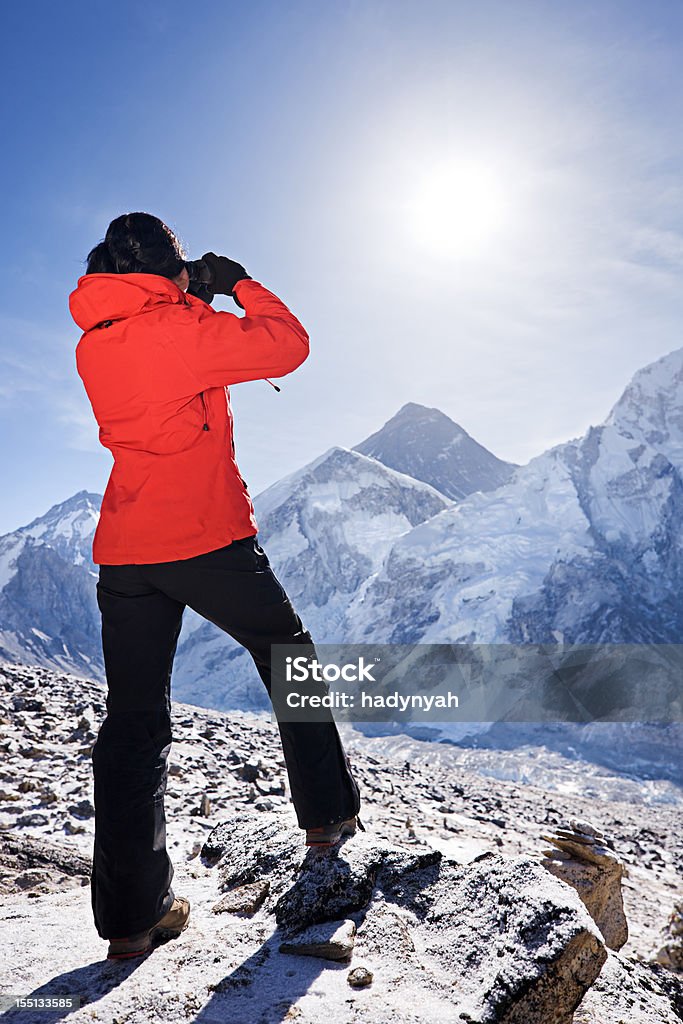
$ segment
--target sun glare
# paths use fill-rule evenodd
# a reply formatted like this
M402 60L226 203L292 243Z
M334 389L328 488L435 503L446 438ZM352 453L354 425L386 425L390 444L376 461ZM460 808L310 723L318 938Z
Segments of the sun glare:
M496 238L504 227L508 211L506 192L500 178L493 169L482 164L459 161L449 161L431 167L420 180L412 201L409 205L413 231L417 241L436 254L448 255L464 259L481 254Z

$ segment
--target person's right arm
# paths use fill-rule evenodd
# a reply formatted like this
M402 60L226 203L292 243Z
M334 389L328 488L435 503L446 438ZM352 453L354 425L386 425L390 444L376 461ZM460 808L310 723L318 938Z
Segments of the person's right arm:
M227 311L217 311L198 300L179 316L170 339L185 364L195 377L200 389L271 377L279 377L291 372L304 362L309 353L309 336L300 322L281 300L257 281L248 278L236 282L234 290L245 311L243 318Z

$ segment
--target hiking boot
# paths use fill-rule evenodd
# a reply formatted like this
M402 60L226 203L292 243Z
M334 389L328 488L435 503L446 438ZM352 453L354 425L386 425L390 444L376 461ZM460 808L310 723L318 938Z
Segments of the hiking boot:
M361 831L365 831L358 815L343 821L325 826L306 829L306 847L330 847L336 845L343 836L354 835L358 827Z
M152 951L155 945L159 941L177 937L187 926L190 913L190 904L188 900L182 897L176 897L169 911L150 929L132 936L110 940L107 958L112 960L127 959L142 956Z

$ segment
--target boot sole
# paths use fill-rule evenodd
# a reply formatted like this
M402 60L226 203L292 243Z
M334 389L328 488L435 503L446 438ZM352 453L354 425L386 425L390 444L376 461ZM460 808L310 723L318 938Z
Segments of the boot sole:
M189 926L189 914L187 919L180 929L161 928L155 927L150 931L149 944L142 949L137 951L124 952L118 953L108 953L107 960L126 960L145 956L152 952L158 945L173 938L177 938Z

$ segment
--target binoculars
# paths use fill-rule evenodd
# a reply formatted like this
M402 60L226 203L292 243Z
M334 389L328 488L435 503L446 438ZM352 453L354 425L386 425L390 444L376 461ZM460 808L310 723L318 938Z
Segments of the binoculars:
M212 302L214 297L213 286L213 274L211 269L206 262L201 260L186 261L185 265L190 281L188 288L188 292L208 303Z
M211 304L216 292L227 295L232 295L237 305L244 308L234 293L233 289L236 282L249 277L243 266L235 261L207 252L200 260L186 261L184 264L189 277L188 292Z
M191 283L198 285L211 285L213 277L212 272L207 263L201 260L185 261L185 267L188 273Z

